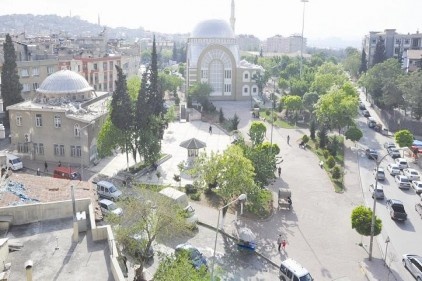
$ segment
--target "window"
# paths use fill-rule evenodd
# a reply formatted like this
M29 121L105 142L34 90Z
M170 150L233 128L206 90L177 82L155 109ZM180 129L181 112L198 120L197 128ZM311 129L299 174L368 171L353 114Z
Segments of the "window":
M81 156L81 146L70 146L71 152L71 157L75 157L80 158Z
M98 68L96 63L95 62L93 66L94 70L95 70L99 69Z
M106 71L107 70L107 66L108 66L107 62L103 62L103 70Z
M21 77L29 77L29 74L28 69L24 68L25 69L21 69Z
M22 92L30 92L31 90L30 84L22 84L23 87Z
M244 89L244 93L248 93L248 88L246 86Z
M208 71L206 69L202 69L204 70L201 70L201 78L205 78L204 79L208 78Z
M39 68L37 67L33 67L32 70L32 76L39 76Z
M29 153L29 148L28 143L18 143L18 152L21 153Z
M57 156L64 156L65 154L64 145L54 144L54 155Z
M257 87L253 87L252 90L252 91L254 94L257 93Z
M244 79L249 79L249 74L247 73L244 74Z
M37 155L44 155L44 147L42 143L35 143L33 144L34 152Z
M51 74L54 73L54 67L53 66L48 66L47 69L48 76L49 75Z
M231 84L225 84L224 87L225 85L225 90L224 88L225 93L230 93L231 91Z
M61 128L61 116L59 115L55 115L54 118L54 124L55 128Z
M209 84L212 88L214 93L222 93L223 87L223 64L221 61L217 60L213 60L210 64L209 69Z
M395 40L396 44L401 44L401 39L397 39Z
M16 125L18 126L22 126L22 116L16 116Z
M39 83L35 83L37 82L33 83L33 89L34 91L39 88Z
M225 70L224 73L224 78L227 79L231 79L231 70Z
M42 127L42 115L40 114L36 114L36 121L35 119L36 123L36 127Z
M74 133L75 137L80 137L80 128L79 124L75 124L74 127Z
M113 70L113 62L111 61L109 62L110 70Z
M409 39L405 39L404 42L404 44L409 44L410 43Z

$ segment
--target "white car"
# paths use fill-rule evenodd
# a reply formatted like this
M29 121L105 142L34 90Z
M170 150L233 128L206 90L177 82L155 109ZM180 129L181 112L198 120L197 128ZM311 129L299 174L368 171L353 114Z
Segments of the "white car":
M119 207L112 201L107 199L101 199L99 202L100 207L104 215L111 213L116 214L114 215L120 216L123 214L123 210Z
M410 180L405 176L403 175L397 175L396 177L395 175L395 180L398 185L399 188L402 189L409 189L411 184Z
M403 170L403 174L408 177L409 180L414 181L418 181L420 180L420 176L417 170L410 168L408 168Z
M412 187L415 191L418 194L422 194L422 181L413 181L412 183Z
M406 159L402 158L397 158L396 157L395 162L399 167L401 171L402 170L408 168L408 164Z
M391 163L387 165L387 169L392 176L400 175L400 169L398 165L393 163Z

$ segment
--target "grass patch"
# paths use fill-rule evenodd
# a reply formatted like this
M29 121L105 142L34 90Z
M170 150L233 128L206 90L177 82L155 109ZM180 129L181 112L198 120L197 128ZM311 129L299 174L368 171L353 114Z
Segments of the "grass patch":
M274 121L274 126L282 128L289 129L295 128L295 126L286 121L279 118L276 114L277 113L273 113L274 116L277 116L277 118L275 122ZM271 124L271 113L269 114L267 114L267 110L260 110L260 117Z

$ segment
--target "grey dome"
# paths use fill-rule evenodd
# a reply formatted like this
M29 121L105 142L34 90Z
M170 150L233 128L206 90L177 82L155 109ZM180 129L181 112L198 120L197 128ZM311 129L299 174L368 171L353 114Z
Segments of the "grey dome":
M192 30L191 38L235 38L233 31L228 23L224 20L212 19L213 20L209 20L203 21L197 24L193 31Z
M82 93L90 91L93 91L93 89L88 83L84 77L77 73L69 70L61 70L52 74L45 79L40 86L36 91L43 94L61 94L78 93Z

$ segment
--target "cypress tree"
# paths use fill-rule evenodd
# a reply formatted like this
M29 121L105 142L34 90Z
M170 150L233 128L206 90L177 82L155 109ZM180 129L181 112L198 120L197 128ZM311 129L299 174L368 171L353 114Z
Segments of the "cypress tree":
M9 34L7 34L5 43L3 45L4 58L4 62L1 74L1 93L5 111L8 106L24 101L21 95L21 92L23 88L19 81L19 77L17 69L16 59L16 55L13 43L11 38ZM6 113L5 121L5 125L9 127L9 117Z
M373 66L378 63L380 63L386 60L385 48L384 39L381 37L380 36L377 42L373 58L372 65Z
M366 53L364 49L362 49L361 60L361 62L359 70L359 74L366 73L367 69L367 64Z
M116 65L117 75L117 80L115 81L116 87L115 91L113 93L111 104L111 111L110 115L113 125L123 131L128 131L131 127L131 123L133 114L132 113L132 107L131 100L127 88L126 77L123 73L122 68Z

